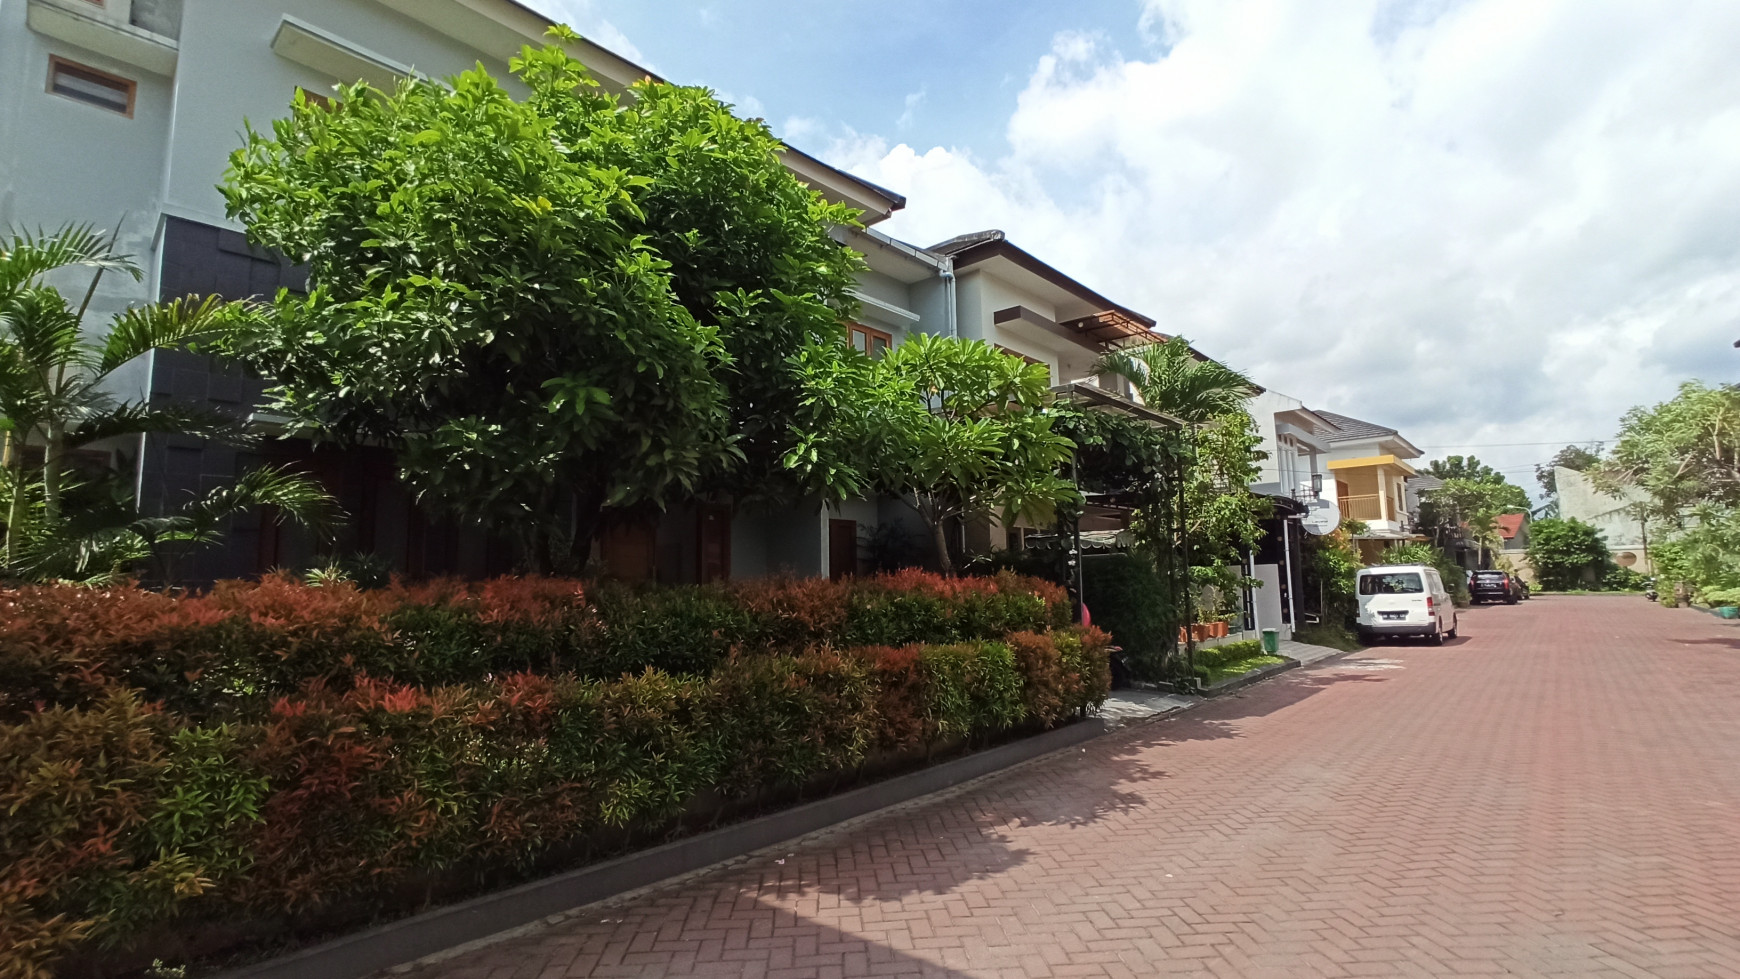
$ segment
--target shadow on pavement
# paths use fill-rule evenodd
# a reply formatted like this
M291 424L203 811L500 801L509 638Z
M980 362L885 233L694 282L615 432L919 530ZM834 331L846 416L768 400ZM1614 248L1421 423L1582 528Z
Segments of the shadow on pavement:
M1733 649L1740 649L1740 639L1716 638L1703 638L1701 639L1672 639L1668 641L1690 646L1715 646Z

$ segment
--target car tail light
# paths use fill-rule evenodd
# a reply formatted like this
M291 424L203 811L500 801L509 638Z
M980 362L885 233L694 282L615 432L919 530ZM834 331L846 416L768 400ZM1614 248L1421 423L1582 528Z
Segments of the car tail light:
M1430 611L1434 609L1434 600L1430 595L1426 599L1426 608Z

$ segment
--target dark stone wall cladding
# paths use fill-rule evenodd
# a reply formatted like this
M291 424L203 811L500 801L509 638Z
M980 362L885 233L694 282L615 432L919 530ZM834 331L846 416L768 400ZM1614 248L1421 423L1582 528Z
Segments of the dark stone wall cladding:
M251 247L242 233L169 216L163 233L160 294L163 299L216 294L227 299L270 298L281 288L305 292L308 274L276 254ZM141 511L159 515L211 490L230 483L261 460L260 454L198 439L175 436L149 436L141 463ZM199 404L241 416L255 410L263 401L264 384L210 358L185 352L161 352L156 356L150 393L152 400ZM190 554L178 562L178 573L191 583L251 575L264 570L262 557L276 554L279 548L262 548L260 519L251 517L235 520L223 544Z

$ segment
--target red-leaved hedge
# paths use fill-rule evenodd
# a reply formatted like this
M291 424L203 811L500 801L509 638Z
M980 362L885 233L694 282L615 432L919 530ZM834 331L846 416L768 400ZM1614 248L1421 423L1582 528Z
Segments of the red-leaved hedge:
M300 919L380 904L420 881L480 879L628 829L661 827L706 793L737 799L851 770L869 759L1028 724L1053 725L1106 696L1108 636L1094 629L1065 628L1063 595L1048 585L1012 577L952 580L912 574L856 582L770 581L697 589L636 590L540 579L402 586L376 593L276 579L223 585L208 595L175 598L129 589L25 588L0 597L0 979L46 976L68 952L152 947L153 936L214 922Z

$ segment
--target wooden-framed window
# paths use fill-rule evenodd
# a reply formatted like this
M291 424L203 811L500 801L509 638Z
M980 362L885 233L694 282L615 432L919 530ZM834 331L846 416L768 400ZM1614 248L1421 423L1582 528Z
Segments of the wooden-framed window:
M892 348L893 339L891 334L857 323L850 323L848 329L853 348L875 359L879 359Z
M54 94L123 115L129 118L133 116L138 84L132 80L56 56L50 55L47 91Z

